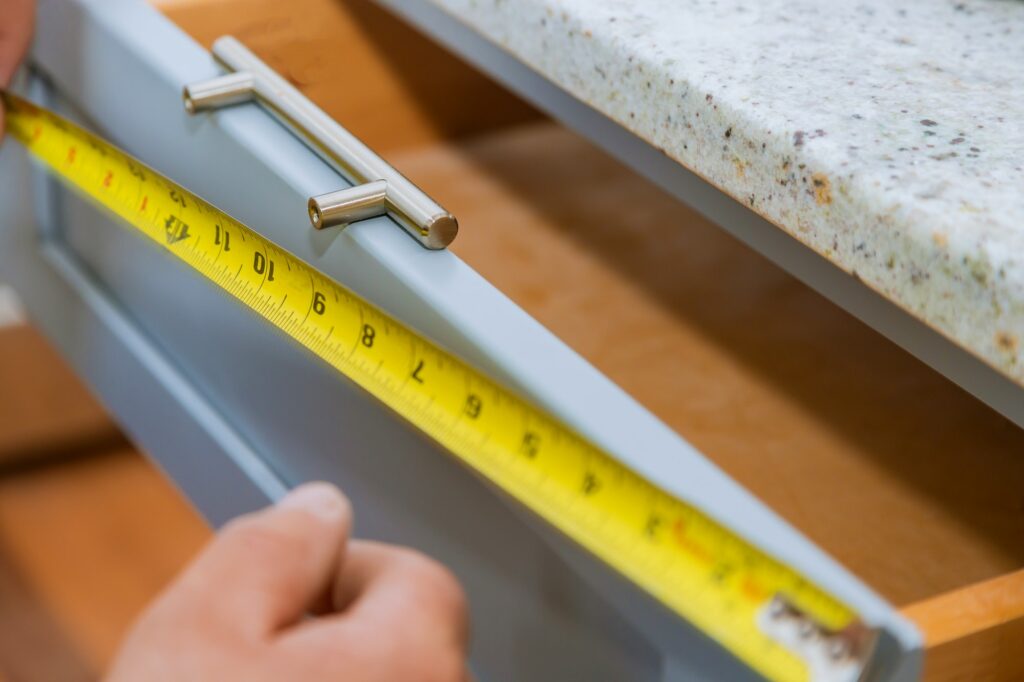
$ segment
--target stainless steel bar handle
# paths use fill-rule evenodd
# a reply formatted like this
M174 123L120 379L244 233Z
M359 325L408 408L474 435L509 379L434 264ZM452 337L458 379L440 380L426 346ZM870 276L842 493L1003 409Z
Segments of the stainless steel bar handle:
M424 246L430 249L443 249L451 243L459 230L456 219L414 184L324 112L232 36L223 36L213 44L213 55L231 74L186 86L182 92L185 110L191 114L205 110L255 100L263 106L322 158L356 186L309 199L308 209L311 222L316 229L349 223L387 213Z

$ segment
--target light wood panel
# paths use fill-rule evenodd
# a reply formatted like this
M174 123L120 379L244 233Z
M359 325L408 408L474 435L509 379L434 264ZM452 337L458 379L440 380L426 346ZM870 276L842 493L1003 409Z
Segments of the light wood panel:
M903 611L921 628L929 651L926 674L931 678L949 680L1024 680L1024 657L1020 651L1024 638L1024 569L918 602Z
M154 467L127 445L87 457L67 460L59 464L29 468L0 477L0 561L3 573L15 577L19 601L0 601L0 623L9 626L0 635L6 641L28 641L53 660L36 660L26 652L0 647L0 670L22 670L22 679L47 679L54 660L73 673L69 679L92 679L106 667L128 626L142 609L202 545L211 531ZM50 636L45 640L24 631L32 624Z
M973 600L977 626L935 646L928 668L929 680L956 680L971 669L990 676L975 679L1014 680L1020 666L1011 640L1024 628L1024 597L1002 582L1002 611L977 596L990 587L972 585L1024 567L1024 433L898 348L693 213L564 130L546 123L458 145L399 156L402 169L457 214L463 227L453 249L523 307L766 502L896 605L908 605L956 590L929 611L957 620Z
M936 647L986 629L998 626L1015 619L1024 611L1024 569L921 601L907 608L904 612L920 625L926 641L930 647Z
M83 682L96 678L96 671L89 666L46 606L36 599L26 579L13 564L6 547L0 545L0 681L20 682L30 680L59 680L69 682Z
M539 117L531 108L433 44L369 0L214 0L200 1L164 0L154 3L206 48L220 35L233 34L294 85L380 154L464 136Z
M550 124L497 135L474 143L413 154L400 159L407 173L451 207L464 226L454 250L616 382L896 604L906 604L1024 566L1024 433L804 286L568 132Z
M29 326L0 328L0 671L0 680L96 680L132 619L210 534L203 523L170 483L133 450L108 415L39 334Z
M130 445L104 410L37 331L27 325L0 329L0 668L0 676L12 680L89 680L97 677L132 618L210 533L183 499Z
M30 326L0 327L0 471L34 459L105 447L124 441L117 428L84 386L76 379L56 354Z

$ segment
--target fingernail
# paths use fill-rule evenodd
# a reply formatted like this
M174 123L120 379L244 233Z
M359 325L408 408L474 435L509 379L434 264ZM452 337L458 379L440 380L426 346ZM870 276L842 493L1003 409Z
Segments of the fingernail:
M277 508L300 509L326 521L335 521L343 516L347 507L347 502L339 490L331 484L324 482L315 482L301 485L291 491L278 501Z

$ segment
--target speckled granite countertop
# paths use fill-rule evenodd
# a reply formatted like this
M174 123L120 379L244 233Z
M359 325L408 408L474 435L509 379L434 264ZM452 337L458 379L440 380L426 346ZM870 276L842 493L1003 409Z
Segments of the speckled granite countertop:
M851 3L794 0L431 0L576 96L667 153L1020 383L1024 383L1024 2L1001 0L860 0Z

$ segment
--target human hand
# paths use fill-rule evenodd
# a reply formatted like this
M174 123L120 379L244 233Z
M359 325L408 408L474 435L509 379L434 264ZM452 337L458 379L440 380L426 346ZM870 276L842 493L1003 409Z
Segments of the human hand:
M15 71L25 55L32 36L35 10L35 0L0 0L0 90L8 86ZM4 130L4 113L0 102L0 138Z
M463 593L451 573L431 559L407 549L375 543L349 540L351 510L347 499L330 484L316 483L298 487L272 508L232 520L141 617L124 642L107 682L182 680L289 680L361 682L464 682L469 679L465 662L468 625Z

